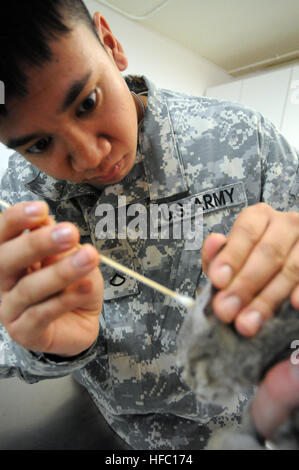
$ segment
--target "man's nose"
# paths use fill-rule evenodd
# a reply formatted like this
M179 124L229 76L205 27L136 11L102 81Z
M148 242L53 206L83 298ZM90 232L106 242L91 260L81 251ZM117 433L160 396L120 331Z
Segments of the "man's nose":
M81 172L85 170L97 168L101 163L109 154L111 151L111 144L105 136L92 136L89 134L77 133L73 135L69 142L68 149L68 155L69 155L72 167L77 172Z

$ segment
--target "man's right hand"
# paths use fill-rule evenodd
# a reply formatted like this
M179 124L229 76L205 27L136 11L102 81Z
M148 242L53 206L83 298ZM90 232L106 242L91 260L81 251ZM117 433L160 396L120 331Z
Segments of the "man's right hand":
M99 327L99 317L102 308L103 294L103 277L98 267L99 255L96 249L91 245L79 246L79 230L72 224L67 222L56 224L48 214L48 207L45 202L37 201L30 203L20 203L6 210L0 218L0 293L2 301L0 308L0 320L13 340L30 350L66 356L76 355L90 347L97 338ZM41 207L41 214L28 214L28 208Z

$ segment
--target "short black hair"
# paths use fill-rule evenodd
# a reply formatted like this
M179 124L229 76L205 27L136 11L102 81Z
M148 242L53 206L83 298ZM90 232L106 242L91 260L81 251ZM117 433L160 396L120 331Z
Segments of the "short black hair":
M94 33L103 47L90 14L83 0L2 0L0 19L0 80L5 84L5 101L12 97L26 97L28 93L28 79L24 70L31 66L41 67L52 59L53 55L48 43L53 39L57 39L62 35L66 35L72 31L72 25L82 21ZM8 114L7 104L0 104L0 117Z

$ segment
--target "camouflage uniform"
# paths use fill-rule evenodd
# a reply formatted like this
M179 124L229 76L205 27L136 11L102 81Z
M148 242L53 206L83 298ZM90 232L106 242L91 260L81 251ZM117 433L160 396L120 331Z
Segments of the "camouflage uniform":
M191 202L203 208L204 238L212 231L228 234L236 217L244 207L263 201L281 211L298 210L298 153L286 141L276 128L259 113L235 103L158 89L145 78L126 77L127 83L136 93L148 89L148 104L139 134L139 153L133 168L124 180L102 190L87 184L78 184L53 179L36 168L17 154L11 156L8 170L2 181L1 198L12 204L33 199L46 201L57 222L70 221L79 227L82 243L90 242L105 254L169 288L193 297L206 280L201 268L201 249L190 251L184 249L185 239L96 239L95 230L98 219L94 211L99 204L110 203L118 210L118 195L126 196L127 204L140 203L147 206L151 203ZM138 449L206 449L211 434L224 426L233 427L238 424L241 410L251 394L248 390L223 405L201 404L181 379L181 372L176 360L176 341L186 310L161 294L102 265L105 286L104 303L100 320L100 331L96 344L87 351L66 361L57 357L27 351L10 339L4 328L0 329L0 376L8 377L17 375L30 383L46 378L62 376L71 373L86 387L98 407L113 429L132 447Z

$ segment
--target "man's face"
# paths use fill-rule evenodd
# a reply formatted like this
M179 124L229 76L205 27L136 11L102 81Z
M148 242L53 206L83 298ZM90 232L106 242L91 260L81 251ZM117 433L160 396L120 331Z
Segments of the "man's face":
M137 113L135 103L120 72L121 65L113 59L109 48L107 54L93 33L83 24L78 24L70 34L50 43L51 48L54 53L54 59L40 68L29 70L29 95L24 99L12 99L9 108L9 116L0 123L0 139L3 143L12 147L34 165L49 175L61 179L77 182L85 182L101 184L111 184L121 181L131 169L135 161L137 142ZM29 136L26 142L12 143L11 139L18 139Z

